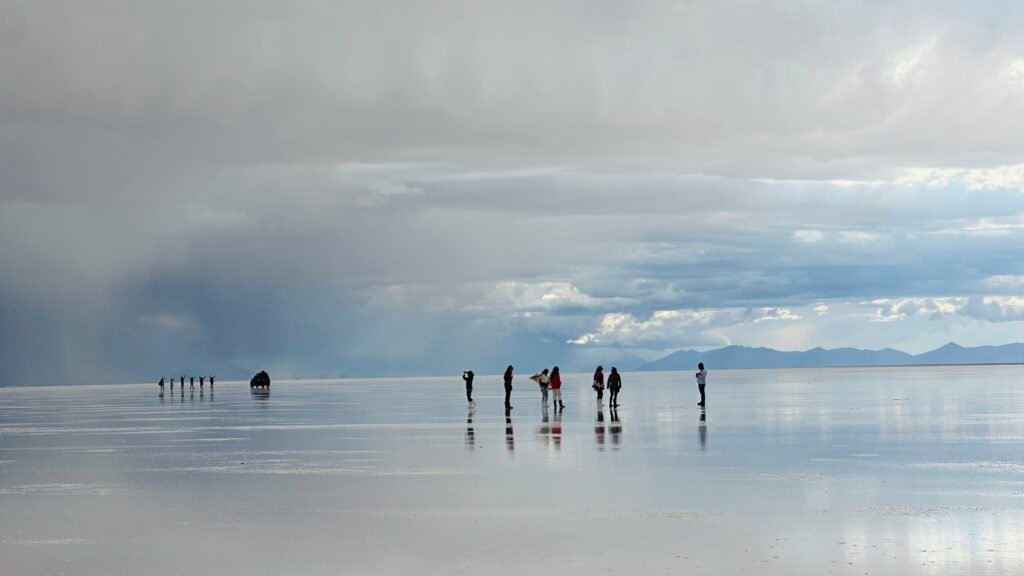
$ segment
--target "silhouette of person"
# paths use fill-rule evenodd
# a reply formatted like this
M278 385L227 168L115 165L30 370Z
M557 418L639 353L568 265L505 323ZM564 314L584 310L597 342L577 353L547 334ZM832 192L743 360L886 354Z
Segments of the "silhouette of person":
M612 408L610 412L611 419L610 430L612 442L613 446L617 449L619 447L621 440L621 436L622 426L616 409Z
M195 377L194 376L190 376L192 377L189 377L190 382L190 386L194 386Z
M475 447L475 433L473 425L473 421L474 411L472 407L470 407L467 415L466 424L466 433L465 442L467 450L473 450Z
M603 409L599 406L598 408L596 422L594 430L597 443L599 450L603 450L605 445L606 437L606 429L604 421L604 414Z
M164 377L163 379L162 377L158 383L159 388L160 386L161 391L164 389L165 381Z
M170 384L170 389L173 393L175 380L174 378L170 378L169 380ZM161 382L162 381L165 379L161 378Z
M184 385L185 375L184 377L183 374L180 378L180 383L183 388Z
M698 363L698 370L695 374L700 395L700 399L699 406L704 407L705 405L705 390L707 373L702 362Z
M205 381L205 377L204 376L200 376L199 381L200 379L200 384L201 388L203 386Z
M605 381L603 371L603 367L599 365L596 369L594 374L592 387L596 392L598 404L601 404L603 399L603 394L605 387Z
M562 400L560 371L558 366L554 366L551 371L550 378L550 390L551 388L553 406L558 410L564 409L564 404Z
M209 378L210 383L211 387L211 392L214 386L215 375L211 375Z
M466 394L467 402L471 405L475 404L472 398L473 385L474 375L474 371L470 370L468 371L464 371L462 377L465 383L466 390Z
M619 391L621 388L621 377L616 368L612 366L608 379L608 386L610 393L610 407L615 408L619 406L617 400Z
M503 377L505 393L505 405L507 410L513 408L510 404L510 396L512 391L513 371L513 366L509 365L506 370Z
M506 448L510 453L514 451L514 432L511 417L511 406L506 406L505 413L506 426L505 430L506 436Z
M699 443L701 451L706 451L707 436L706 413L703 409L700 415L698 430Z

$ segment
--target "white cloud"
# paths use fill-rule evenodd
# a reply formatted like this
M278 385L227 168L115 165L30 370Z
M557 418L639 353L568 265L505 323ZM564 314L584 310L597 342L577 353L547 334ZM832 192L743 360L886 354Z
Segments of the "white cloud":
M822 303L816 305L811 309L819 316L824 316L828 314L829 310L829 305Z
M913 317L925 317L933 320L957 316L992 322L1007 322L1024 320L1024 298L1013 296L972 296L968 297L909 298L875 300L870 303L878 306L873 320L877 322L890 322Z
M800 229L793 232L793 239L799 242L810 243L820 242L823 238L822 231L814 230Z
M645 321L627 313L610 313L604 315L597 330L567 341L572 344L583 345L589 344L613 346L668 346L722 344L723 336L709 333L709 329L778 320L789 321L802 319L788 308L728 308L723 309L667 310L655 312Z

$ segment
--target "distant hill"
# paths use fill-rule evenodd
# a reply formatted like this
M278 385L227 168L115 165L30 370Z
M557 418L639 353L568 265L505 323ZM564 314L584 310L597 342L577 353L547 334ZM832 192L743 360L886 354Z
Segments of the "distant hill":
M999 346L985 346L966 348L952 342L930 352L914 355L889 348L878 350L867 350L852 348L824 349L819 347L804 351L782 351L761 347L755 348L733 345L709 351L681 350L638 368L642 371L659 371L692 369L699 361L718 369L866 366L944 364L983 364L1024 363L1024 344L1018 343Z

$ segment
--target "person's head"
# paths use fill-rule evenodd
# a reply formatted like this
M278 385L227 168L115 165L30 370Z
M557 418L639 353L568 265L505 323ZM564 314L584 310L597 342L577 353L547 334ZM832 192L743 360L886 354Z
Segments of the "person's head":
M465 374L471 377L475 375L474 374L472 370L469 370L465 372Z
M700 370L704 370L704 365L701 361L699 364L698 362L698 369Z
M549 372L549 370L545 368L545 369L542 370L542 374L548 374Z
M603 370L603 366L599 365L595 370L599 372Z
M616 367L612 367L611 369L611 373L613 374L617 374L617 370Z
M551 373L554 374L558 374L559 372L559 368L558 366L554 366L552 369Z

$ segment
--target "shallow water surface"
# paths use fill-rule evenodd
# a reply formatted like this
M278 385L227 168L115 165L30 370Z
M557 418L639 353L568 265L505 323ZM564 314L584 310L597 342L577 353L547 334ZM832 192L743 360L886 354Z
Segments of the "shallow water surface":
M215 390L163 392L151 385L0 388L0 574L454 574L558 574L592 572L623 574L1024 574L1024 366L710 371L707 411L699 410L691 373L625 373L619 410L598 409L586 375L565 377L565 412L542 409L536 385L518 376L509 417L503 410L500 376L477 376L476 410L467 410L460 378L275 382L269 394L252 393L244 383L218 383Z

